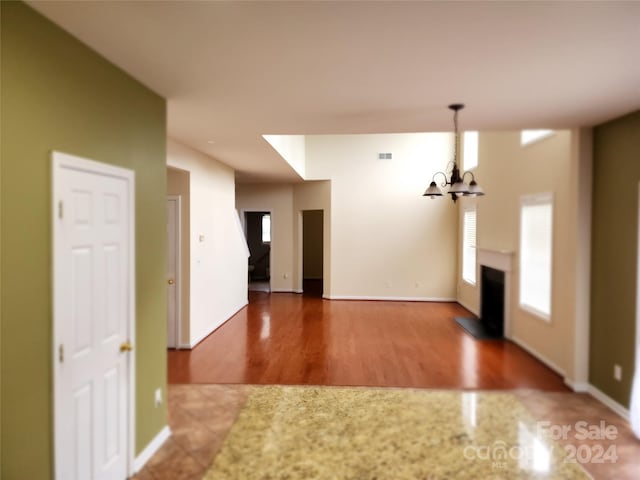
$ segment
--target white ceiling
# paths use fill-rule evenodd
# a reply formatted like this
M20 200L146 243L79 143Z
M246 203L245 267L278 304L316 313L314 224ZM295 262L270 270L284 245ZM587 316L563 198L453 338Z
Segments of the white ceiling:
M208 2L162 1L84 2L30 1L30 5L168 100L168 135L235 168L240 181L299 181L293 169L262 139L261 134L323 134L440 131L452 129L448 103L463 102L468 106L460 115L461 128L486 130L546 127L559 128L593 125L640 108L640 2L264 2Z

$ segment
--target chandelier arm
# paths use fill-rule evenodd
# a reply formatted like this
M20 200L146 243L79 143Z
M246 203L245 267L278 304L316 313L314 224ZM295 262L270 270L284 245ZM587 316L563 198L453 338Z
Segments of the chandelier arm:
M441 187L445 187L450 184L449 183L447 177L445 173L441 171L437 171L433 176L431 180L435 182L435 179L437 175L442 175L444 178L444 183L440 183Z
M463 173L461 177L461 180L464 181L464 177L468 174L471 175L472 179L472 181L475 181L475 177L473 173L474 172L472 172L468 170Z

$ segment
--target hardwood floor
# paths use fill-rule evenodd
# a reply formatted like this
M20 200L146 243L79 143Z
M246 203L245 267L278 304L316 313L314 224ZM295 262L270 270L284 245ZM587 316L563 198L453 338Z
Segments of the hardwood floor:
M168 360L169 383L215 383L347 385L402 387L486 389L531 388L552 391L567 391L562 378L511 341L476 341L452 320L454 316L471 314L455 303L344 301L330 301L312 296L250 292L250 304L192 350L169 351Z

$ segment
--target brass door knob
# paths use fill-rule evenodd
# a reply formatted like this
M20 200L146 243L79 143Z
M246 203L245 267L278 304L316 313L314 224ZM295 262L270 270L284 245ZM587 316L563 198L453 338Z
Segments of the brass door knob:
M168 282L169 285L173 285L174 284L174 280L173 279L169 279Z
M123 342L120 346L120 352L128 352L133 350L133 346L130 342L126 341L128 342Z

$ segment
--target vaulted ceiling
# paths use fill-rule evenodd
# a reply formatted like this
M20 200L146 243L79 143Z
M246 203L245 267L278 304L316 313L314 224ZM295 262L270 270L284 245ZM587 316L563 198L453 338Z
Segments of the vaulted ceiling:
M229 2L153 1L87 2L30 1L30 5L147 86L168 99L168 134L176 139L235 168L240 181L296 181L300 178L261 136L265 134L328 134L438 131L451 130L451 116L446 106L453 102L467 103L461 115L461 128L486 130L546 127L561 128L593 125L640 108L640 2L267 2Z

